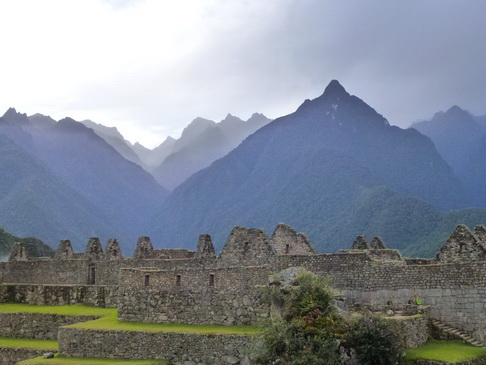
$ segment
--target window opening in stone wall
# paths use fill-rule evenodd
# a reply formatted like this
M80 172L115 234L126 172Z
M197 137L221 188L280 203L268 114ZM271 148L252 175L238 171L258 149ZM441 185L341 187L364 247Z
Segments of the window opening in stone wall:
M176 275L176 286L181 286L181 275Z
M288 244L286 244L285 247L285 254L289 254L290 249L290 245Z
M249 251L249 242L245 242L244 244L243 251L245 254Z
M150 277L149 275L145 275L144 281L144 285L147 286L149 286Z
M96 276L96 271L94 266L89 266L88 271L88 285L94 285L96 281L95 274Z
M214 274L210 274L209 277L209 286L214 286Z

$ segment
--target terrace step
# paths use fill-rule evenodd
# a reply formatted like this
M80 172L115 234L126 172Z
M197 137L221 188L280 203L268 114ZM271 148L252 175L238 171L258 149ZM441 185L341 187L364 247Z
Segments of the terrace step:
M469 334L460 329L449 326L438 320L434 319L433 321L432 319L432 325L437 328L446 333L453 335L453 336L463 340L465 342L474 346L479 347L486 347L485 344L481 343L479 340L474 338Z

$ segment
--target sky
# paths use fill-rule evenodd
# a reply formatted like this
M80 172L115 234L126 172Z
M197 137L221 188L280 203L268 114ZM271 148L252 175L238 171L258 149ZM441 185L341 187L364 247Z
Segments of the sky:
M153 148L169 136L178 138L184 127L197 117L220 121L229 113L246 120L256 111L273 119L291 113L305 100L318 97L332 79L336 79L352 94L361 98L394 124L405 128L415 121L431 118L435 112L457 105L476 115L486 115L486 2L478 0L421 0L401 1L379 0L192 0L0 0L0 43L2 50L0 61L0 115L10 107L28 115L40 113L58 120L68 116L78 120L89 119L107 126L116 126L126 139Z

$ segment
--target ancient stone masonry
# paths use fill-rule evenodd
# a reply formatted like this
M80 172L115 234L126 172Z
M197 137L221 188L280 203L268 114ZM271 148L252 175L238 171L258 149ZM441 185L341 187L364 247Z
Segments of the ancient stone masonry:
M58 248L55 253L54 258L55 259L70 259L74 257L74 253L70 240L61 240Z
M119 260L123 259L123 256L117 239L109 239L106 247L105 254L103 257L104 260Z
M272 236L273 246L275 251L280 255L284 254L291 255L313 255L317 253L308 239L304 234L296 232L294 229L287 225L281 223L277 225L277 226Z
M28 261L28 258L27 249L24 243L18 242L16 242L13 247L11 253L9 257L9 261Z
M486 229L482 226L476 227L472 233L465 225L457 227L434 259L404 259L397 250L387 249L382 239L376 236L369 244L363 236L357 237L350 250L342 250L333 254L316 254L311 244L304 235L280 223L270 238L262 229L234 227L220 254L216 255L210 236L206 234L200 235L196 251L180 250L155 250L148 236L139 238L133 258L123 258L116 240L110 240L104 249L98 239L90 238L85 254L73 253L69 241L61 241L54 259L29 259L20 244L16 244L9 261L0 264L1 282L10 284L0 288L1 300L28 303L86 303L104 306L118 306L120 319L132 321L231 324L252 324L269 315L269 308L260 298L260 286L268 284L268 277L287 268L304 267L310 271L331 277L335 286L341 290L348 306L360 301L379 308L391 299L399 306L405 305L413 294L419 295L425 304L430 306L431 317L451 326L462 329L486 343Z
M486 259L485 230L484 226L480 226L476 227L474 233L469 230L465 225L458 225L446 243L441 249L437 255L437 260L444 262L456 262L484 260Z

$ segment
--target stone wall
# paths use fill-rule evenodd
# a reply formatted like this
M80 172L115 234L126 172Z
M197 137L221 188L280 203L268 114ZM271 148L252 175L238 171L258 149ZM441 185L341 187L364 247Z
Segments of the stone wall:
M0 364L5 365L14 365L18 362L24 360L34 358L40 356L47 351L43 350L28 349L20 348L0 348Z
M259 267L238 267L236 268L219 268L160 270L147 268L143 269L122 269L119 306L119 318L123 320L153 322L176 322L206 324L214 323L227 325L240 324L253 324L269 316L269 306L261 301L259 286L267 284L268 276L273 272L271 268Z
M64 327L59 329L59 353L64 356L75 357L92 357L138 359L166 359L176 364L185 361L185 364L250 364L246 356L256 341L256 337L229 335L218 335L212 334L204 335L169 333L152 333L128 331L96 331Z
M304 234L296 232L294 229L287 225L281 223L277 225L277 226L272 236L273 246L278 255L312 255L317 253L308 239Z
M81 303L92 306L103 307L116 307L118 300L118 286L107 286L95 285L91 286L85 285L57 285L13 284L0 285L0 302L4 303L8 302L38 305L69 305Z
M0 313L0 336L4 337L19 338L25 338L49 340L57 340L58 334L58 327L71 324L92 320L99 317L87 316L68 316L52 314L30 313Z
M426 315L422 315L406 317L402 318L391 317L390 321L391 320L395 320L398 325L400 334L404 342L405 348L415 348L421 346L425 344L429 338L430 333L429 324L429 317L427 313Z

